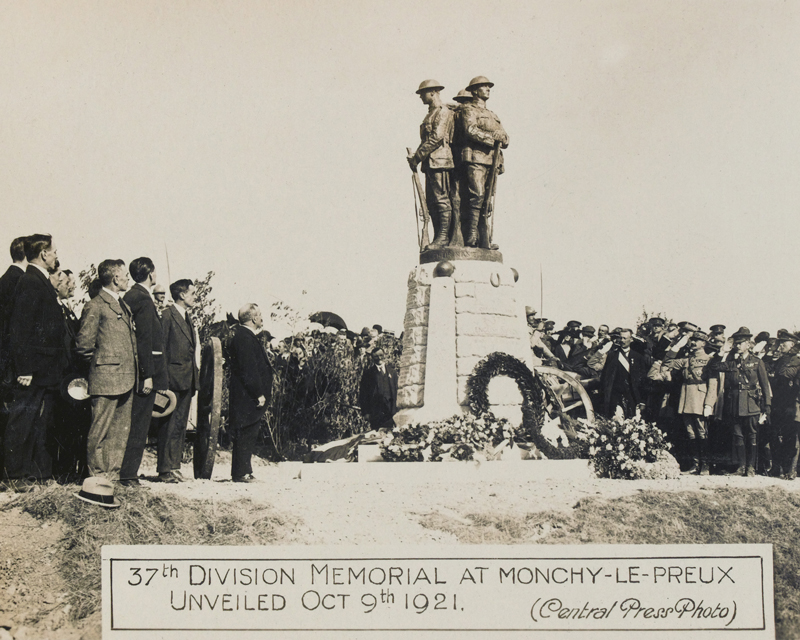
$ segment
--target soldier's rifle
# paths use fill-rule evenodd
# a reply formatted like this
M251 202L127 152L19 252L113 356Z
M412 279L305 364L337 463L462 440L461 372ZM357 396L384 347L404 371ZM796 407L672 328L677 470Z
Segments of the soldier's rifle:
M495 195L497 174L498 173L501 148L501 141L495 141L493 148L492 163L489 177L486 185L483 205L483 209L481 215L485 222L485 227L487 231L486 245L490 248L493 234L493 200Z
M416 195L419 199L420 203L420 211L423 221L422 230L418 237L420 252L430 243L429 236L429 222L430 218L426 202L424 191L422 187L418 171L414 170L412 174L412 181ZM407 158L411 159L414 155L414 151L407 147ZM417 222L419 217L418 215Z

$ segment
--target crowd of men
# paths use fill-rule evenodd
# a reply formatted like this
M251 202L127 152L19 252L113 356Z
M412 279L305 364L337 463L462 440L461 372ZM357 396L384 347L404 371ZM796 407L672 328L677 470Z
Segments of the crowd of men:
M620 413L627 418L638 414L665 431L685 465L684 473L707 475L711 472L753 476L757 473L792 480L797 477L800 425L800 358L798 346L800 336L782 328L774 338L764 331L755 335L745 326L726 338L724 325L712 325L707 333L691 322L672 323L654 316L635 329L585 326L573 320L556 333L554 322L536 317L535 311L528 309L529 336L536 363L555 366L574 373L593 394L599 413L610 418Z
M158 435L157 477L151 479L172 484L185 480L180 470L191 400L198 388L197 352L199 339L191 312L196 300L195 284L189 279L179 279L169 286L172 303L166 303L166 291L158 284L154 261L144 256L126 263L117 259L106 259L97 266L97 277L88 287L89 297L78 320L69 304L77 288L74 273L60 267L55 241L50 235L36 234L15 239L10 245L12 264L0 279L0 375L3 488L23 492L53 478L74 482L85 478L96 479L80 497L113 507L113 492L106 492L111 482L130 487L140 487L139 471L154 415L168 401L169 415L155 422ZM239 312L239 322L231 342L231 383L230 426L234 455L232 479L237 482L253 482L250 460L258 424L268 405L273 376L267 359L254 358L253 337L262 330L261 314L256 305L248 303ZM84 396L76 382L87 381ZM260 341L254 343L263 352Z

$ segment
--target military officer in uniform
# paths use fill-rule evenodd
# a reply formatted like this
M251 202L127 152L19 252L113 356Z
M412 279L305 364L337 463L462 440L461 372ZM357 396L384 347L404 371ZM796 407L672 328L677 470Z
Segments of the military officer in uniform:
M442 102L440 92L444 87L435 80L425 80L420 85L416 93L420 96L421 101L428 106L428 112L421 125L420 130L421 143L414 154L408 160L411 169L414 173L421 162L426 178L426 199L435 234L431 248L440 248L448 245L452 213L451 190L451 175L454 165L451 146L454 126L453 111Z
M774 373L770 374L773 399L771 416L770 443L772 458L772 475L791 479L795 479L798 456L798 430L797 413L798 381L800 381L800 358L797 347L798 337L787 332L781 336L781 340L777 349L778 357L774 366Z
M727 343L720 353L721 358L710 363L709 368L713 371L724 375L719 383L715 384L717 377L710 380L704 408L704 415L711 416L717 396L718 384L723 385L722 412L723 423L732 431L737 464L737 468L733 475L755 476L755 472L759 442L759 425L764 423L769 417L772 398L766 369L764 363L750 352L752 334L747 327L741 327L732 337L734 345L734 352L731 357ZM762 434L761 448L767 445Z
M485 193L493 158L493 149L495 142L499 142L502 148L508 148L509 139L496 114L486 108L486 102L490 96L490 89L495 85L483 76L479 76L472 79L466 89L473 94L473 101L464 105L462 112L462 130L464 145L461 154L469 196L465 209L465 244L470 247L495 248L490 246L489 229L485 228L487 221L480 218L486 197L491 198L492 194ZM503 172L503 161L501 152L498 168L498 174Z

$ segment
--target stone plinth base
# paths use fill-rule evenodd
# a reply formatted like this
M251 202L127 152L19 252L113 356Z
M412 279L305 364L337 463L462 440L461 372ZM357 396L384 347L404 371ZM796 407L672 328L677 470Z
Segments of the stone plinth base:
M402 462L362 464L354 463L315 463L298 465L294 463L279 463L279 467L290 464L286 477L295 477L303 481L326 482L332 479L351 481L355 484L363 482L383 482L406 484L501 481L506 480L515 482L552 479L575 480L589 479L595 477L587 460L522 460L513 462L495 461L478 463L473 461L453 462Z
M407 309L404 324L404 336L398 388L396 424L439 420L467 410L466 389L467 380L480 360L494 352L502 352L517 357L532 368L532 355L529 342L523 301L517 297L517 272L497 261L480 257L484 254L502 258L498 252L478 249L460 249L478 257L423 263L411 271L408 280ZM519 405L519 400L505 398L496 402L505 405ZM448 249L435 250L443 257L461 254Z

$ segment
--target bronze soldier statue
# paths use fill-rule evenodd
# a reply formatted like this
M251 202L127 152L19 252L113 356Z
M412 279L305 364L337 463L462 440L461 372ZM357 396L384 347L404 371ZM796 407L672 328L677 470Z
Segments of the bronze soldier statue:
M423 103L428 106L428 112L421 125L420 130L421 143L414 154L408 160L411 170L415 173L420 162L426 177L426 200L435 235L431 248L440 248L448 245L450 232L452 213L451 190L451 174L454 167L451 146L454 126L453 113L450 108L443 104L440 93L444 87L435 80L424 80L416 91Z
M493 192L494 178L491 169L493 165L495 143L504 148L508 147L509 139L496 114L486 108L486 102L490 96L490 89L495 85L483 76L474 77L466 89L472 93L473 101L464 105L461 110L461 135L464 145L461 151L461 155L468 192L468 201L464 207L464 233L466 246L474 247L479 245L483 248L496 248L491 242L491 229L487 225L490 209L485 204L485 199L491 199L493 193L487 193L487 186L490 182ZM497 173L503 173L502 152L498 151Z

